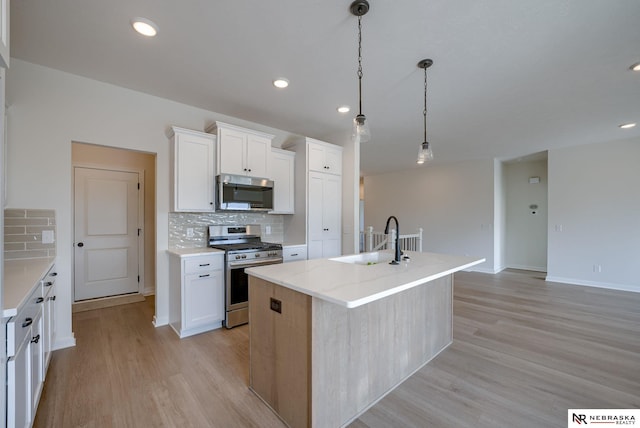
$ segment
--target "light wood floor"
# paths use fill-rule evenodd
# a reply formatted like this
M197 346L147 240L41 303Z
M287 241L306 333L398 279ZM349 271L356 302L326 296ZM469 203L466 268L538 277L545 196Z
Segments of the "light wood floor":
M544 282L538 273L510 271L495 275L461 272L455 276L454 318L454 343L430 363L379 402L349 427L566 427L567 408L640 408L640 294ZM246 326L228 330L223 329L180 340L169 327L152 328L153 298L144 302L72 314L77 347L54 352L34 427L281 427L285 426L248 389L248 330Z

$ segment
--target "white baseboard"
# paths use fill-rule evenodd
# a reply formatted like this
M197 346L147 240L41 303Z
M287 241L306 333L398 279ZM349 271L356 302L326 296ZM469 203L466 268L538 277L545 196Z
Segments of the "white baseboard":
M486 268L473 267L469 269L465 269L464 271L471 272L477 272L481 273L494 274L498 273L503 269L498 270Z
M551 276L547 275L545 280L549 282L555 282L560 283L577 285L600 288L624 291L636 292L640 292L640 286L628 284L606 283L601 282L589 281L579 279L571 278L559 277Z
M73 333L69 336L62 338L56 338L52 349L55 350L62 349L70 347L75 347L76 345L76 341Z
M155 315L154 315L152 323L156 328L159 327L164 326L168 324L168 317L159 318Z
M153 287L148 287L143 290L143 294L145 297L153 295L155 295L155 288Z
M507 268L523 270L527 270L546 273L548 271L547 270L546 266L536 266L526 265L510 264L510 265L505 268Z

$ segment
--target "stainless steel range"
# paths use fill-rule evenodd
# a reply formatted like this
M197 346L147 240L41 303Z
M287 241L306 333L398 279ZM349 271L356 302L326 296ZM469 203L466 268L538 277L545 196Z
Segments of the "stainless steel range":
M281 244L262 242L260 225L235 226L229 226L211 225L209 229L209 247L225 250L225 326L229 328L248 323L248 275L244 272L245 268L279 263L283 261Z

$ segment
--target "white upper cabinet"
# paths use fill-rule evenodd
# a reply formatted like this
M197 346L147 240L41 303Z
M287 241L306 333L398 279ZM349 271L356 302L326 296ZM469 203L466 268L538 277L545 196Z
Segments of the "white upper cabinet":
M316 171L338 175L342 175L342 149L331 144L325 143L320 141L307 138L308 144L308 167L310 171Z
M172 142L173 146L173 212L215 212L214 200L215 194L215 136L210 134L176 127L171 127L174 133Z
M274 182L274 208L271 214L294 214L295 170L295 152L275 148L271 148L271 157L272 179Z
M0 0L0 67L9 68L10 58L10 45L9 41L10 33L9 22L10 12L9 14L10 6L10 0Z
M271 157L271 143L274 136L260 132L220 122L216 123L206 130L217 135L217 174L226 174L242 175L263 178L272 178L270 163Z

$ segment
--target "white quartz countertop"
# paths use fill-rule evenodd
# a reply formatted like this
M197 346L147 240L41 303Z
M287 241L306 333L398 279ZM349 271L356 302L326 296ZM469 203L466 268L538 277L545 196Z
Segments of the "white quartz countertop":
M5 260L4 265L4 289L3 293L4 302L3 317L6 318L17 315L18 309L22 307L31 293L39 283L40 280L55 263L55 258L52 257L48 258L19 259L15 260Z
M205 247L201 248L196 248L184 249L176 248L167 250L169 254L175 255L181 257L187 257L198 256L209 255L217 253L224 254L224 250L217 249Z
M354 308L383 298L484 262L484 258L458 256L433 253L406 252L411 260L394 266L385 261L369 265L346 263L330 259L321 259L305 260L287 263L249 268L245 270L248 274L326 301L350 308Z

